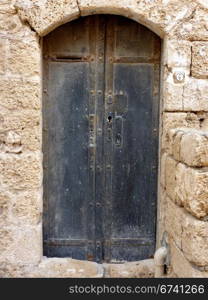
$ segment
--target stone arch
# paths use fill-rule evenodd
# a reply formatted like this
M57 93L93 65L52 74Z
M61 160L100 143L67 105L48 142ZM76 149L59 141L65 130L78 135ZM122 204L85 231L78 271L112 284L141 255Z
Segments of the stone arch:
M160 0L142 0L138 1L134 0L113 0L109 1L101 0L41 0L26 0L28 1L18 0L16 4L16 8L21 19L26 22L42 37L57 27L65 23L82 16L94 14L115 14L124 16L130 18L147 27L162 38L167 34L169 34L181 20L190 16L195 6L194 3L188 4L189 1L178 1L168 0L164 1Z

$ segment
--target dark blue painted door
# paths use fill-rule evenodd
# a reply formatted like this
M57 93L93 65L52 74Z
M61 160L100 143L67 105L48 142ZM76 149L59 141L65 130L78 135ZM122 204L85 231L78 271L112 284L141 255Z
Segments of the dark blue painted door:
M122 17L101 15L82 18L58 28L44 39L44 86L43 119L44 139L43 143L44 159L44 252L46 256L70 257L101 262L116 262L140 260L153 256L155 248L155 238L157 187L158 123L159 93L160 39L146 28L133 21Z

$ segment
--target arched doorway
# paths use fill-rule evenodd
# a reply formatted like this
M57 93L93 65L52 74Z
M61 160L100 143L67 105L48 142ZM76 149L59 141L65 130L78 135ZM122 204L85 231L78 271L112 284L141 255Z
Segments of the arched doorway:
M45 173L44 174L44 255L51 257L69 257L104 262L118 262L139 260L153 256L155 248L157 188L158 119L159 110L160 39L151 31L135 22L119 16L97 15L79 19L59 27L44 38L44 96L43 107L44 139L43 144Z

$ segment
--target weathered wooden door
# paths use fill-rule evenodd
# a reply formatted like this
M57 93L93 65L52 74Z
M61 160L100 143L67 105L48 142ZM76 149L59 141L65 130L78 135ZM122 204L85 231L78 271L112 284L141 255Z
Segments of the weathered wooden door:
M154 253L155 241L157 186L158 119L160 52L160 39L146 28L131 20L117 16L98 15L82 18L62 26L51 33L44 39L44 99L43 103L44 147L44 252L45 256L68 257L104 262L134 261L151 257Z

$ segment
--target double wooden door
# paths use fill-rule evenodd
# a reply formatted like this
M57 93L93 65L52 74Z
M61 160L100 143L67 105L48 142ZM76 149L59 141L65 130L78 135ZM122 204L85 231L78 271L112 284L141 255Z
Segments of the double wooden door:
M44 38L43 49L44 53L43 122L44 138L43 142L44 160L44 255L51 257L71 257L77 259L111 262L134 261L150 257L154 254L155 242L157 188L158 119L159 95L160 39L146 28L131 20L117 16L96 15L79 19L64 25L55 30Z

